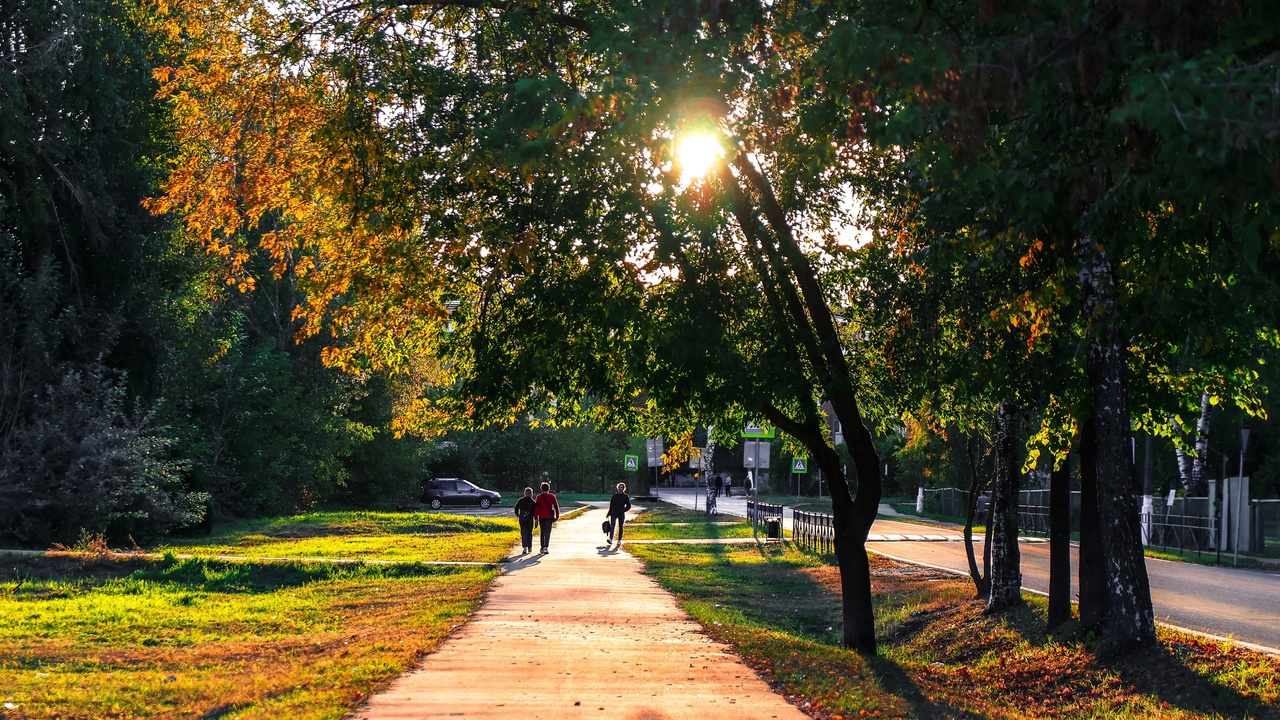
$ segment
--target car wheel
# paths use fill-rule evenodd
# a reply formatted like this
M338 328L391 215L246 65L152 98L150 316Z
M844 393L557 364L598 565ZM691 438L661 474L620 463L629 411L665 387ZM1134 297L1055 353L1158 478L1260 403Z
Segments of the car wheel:
M430 507L434 510L439 510L442 506L442 502L439 498L435 498L430 501Z
M479 502L480 509L487 509L491 506L491 502L489 498L481 498Z

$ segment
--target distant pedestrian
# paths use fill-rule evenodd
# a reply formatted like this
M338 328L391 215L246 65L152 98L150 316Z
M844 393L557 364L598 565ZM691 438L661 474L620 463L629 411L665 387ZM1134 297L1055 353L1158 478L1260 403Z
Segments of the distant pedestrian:
M531 487L526 487L523 492L523 497L519 499L515 505L515 513L518 519L521 534L522 554L529 554L532 550L532 536L535 518L534 516L536 504L533 498L533 491Z
M715 483L715 494L717 498L720 497L723 489L724 480L721 475L716 475L714 483Z
M540 529L540 552L544 554L549 551L549 542L553 523L559 520L559 512L558 501L551 492L549 483L544 482L540 484L541 493L535 498L535 513Z
M988 493L984 491L976 498L976 521L980 524L986 524L986 521L990 503L990 497Z
M724 496L727 497L731 497L732 478L730 475L726 475L723 480Z
M616 487L616 491L611 498L608 516L611 524L609 538L615 540L620 547L622 538L625 513L632 508L629 497L626 493L626 484L618 483Z

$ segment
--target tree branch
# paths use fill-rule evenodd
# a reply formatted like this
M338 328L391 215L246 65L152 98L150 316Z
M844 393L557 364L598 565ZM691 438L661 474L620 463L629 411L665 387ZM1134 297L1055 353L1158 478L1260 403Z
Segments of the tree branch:
M284 47L293 45L327 19L338 14L354 10L380 10L395 7L456 7L480 10L511 11L517 5L509 0L390 0L386 2L375 0L363 0L338 6L329 10L296 32ZM581 18L563 13L554 12L547 15L550 20L559 26L583 32L587 31L590 27L587 21Z

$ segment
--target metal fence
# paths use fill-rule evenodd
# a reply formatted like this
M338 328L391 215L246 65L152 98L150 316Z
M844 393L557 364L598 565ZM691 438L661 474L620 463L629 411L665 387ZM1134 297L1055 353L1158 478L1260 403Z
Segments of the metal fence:
M1260 554L1272 557L1280 557L1280 500L1260 500L1254 502L1255 512L1255 547Z
M1144 545L1171 549L1175 548L1181 553L1192 550L1198 554L1215 552L1214 540L1216 536L1217 518L1202 515L1170 514L1155 511L1143 514Z
M792 539L796 544L809 550L825 554L834 551L834 521L833 514L795 510L793 514Z
M1226 506L1220 482L1210 481L1211 497L1175 497L1172 502L1156 496L1153 510L1142 517L1144 545L1185 552L1209 553L1234 547L1233 515L1225 519L1221 516ZM1280 500L1252 500L1241 522L1240 551L1280 558ZM1045 489L1024 489L1019 491L1019 531L1029 535L1047 535L1049 526L1049 491ZM967 509L968 491L957 488L937 488L924 491L924 511L963 522ZM1072 491L1070 514L1072 529L1078 531L1081 497L1079 491ZM979 515L974 521L981 525L987 519ZM1221 538L1219 528L1225 528Z
M957 488L949 488L924 489L924 511L951 517L963 517L967 511L968 491Z
M780 524L783 517L783 505L779 504L764 503L749 499L747 505L748 521L759 531L769 519L776 519Z
M1018 522L1019 532L1025 535L1036 535L1047 536L1049 532L1049 507L1045 505L1028 505L1018 504Z

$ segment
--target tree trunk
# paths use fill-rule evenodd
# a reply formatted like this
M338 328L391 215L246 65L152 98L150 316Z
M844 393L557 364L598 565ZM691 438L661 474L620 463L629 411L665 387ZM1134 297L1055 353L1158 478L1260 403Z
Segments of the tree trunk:
M1185 489L1190 487L1192 468L1191 457L1179 446L1175 444L1175 456L1178 469L1180 483ZM1170 422L1172 432L1179 437L1185 437L1179 425L1171 419Z
M990 613L1000 611L1021 603L1020 550L1018 544L1018 494L1020 471L1020 457L1018 435L1020 416L1018 409L1010 403L1003 403L996 409L996 424L997 428L995 481L990 505L991 549L991 569L989 577L989 592L986 610Z
M976 560L972 537L972 531L976 515L977 501L980 485L980 469L975 461L975 454L972 437L966 439L966 457L970 478L970 483L967 506L966 523L963 531L966 554L970 575L979 598L987 599L989 591L989 578L984 572L979 570Z
M871 592L870 570L865 545L867 536L874 521L880 498L879 456L875 451L870 433L860 421L857 425L844 424L846 443L854 460L847 476L839 455L825 440L814 418L805 424L798 423L772 406L765 406L765 418L803 443L826 479L831 492L835 552L840 573L843 602L843 639L845 647L867 655L875 655L877 648ZM856 495L850 489L856 482Z
M1208 448L1210 415L1212 411L1208 393L1202 393L1200 414L1196 426L1196 434L1193 445L1197 455L1192 459L1189 483L1185 488L1187 496L1194 496L1198 497L1207 495L1207 481L1205 474Z
M1103 631L1108 652L1122 652L1155 642L1154 619L1142 545L1135 473L1133 468L1126 377L1125 342L1115 321L1114 286L1111 266L1101 247L1085 235L1078 245L1082 261L1080 276L1084 297L1085 318L1092 323L1087 354L1086 372L1090 389L1092 417L1094 421L1098 519L1105 566L1108 602Z
M879 501L878 454L870 464L872 481L863 481L864 475L857 475L859 467L856 453L853 471L857 488L855 496L850 491L850 483L841 465L839 456L829 445L813 446L806 444L809 450L816 457L831 491L835 540L834 548L840 573L843 602L843 645L862 654L875 654L877 647L871 591L870 570L865 544ZM865 512L865 506L873 494L875 499L870 513ZM860 427L861 431L871 437L864 427Z
M1101 632L1107 613L1107 598L1105 564L1100 537L1098 512L1096 441L1093 419L1088 419L1082 428L1080 452L1081 502L1079 567L1079 612L1081 625L1084 629L1096 632Z
M1053 470L1050 477L1050 502L1049 513L1050 535L1050 571L1048 613L1048 627L1051 629L1071 619L1070 538L1070 455L1068 454L1061 467Z
M779 334L795 339L815 370L809 380L818 382L845 432L845 441L854 463L848 478L835 450L827 443L812 412L801 425L774 408L765 415L774 414L788 421L779 427L803 442L817 460L831 488L836 554L841 571L844 600L844 645L862 654L875 654L876 648L869 568L864 545L879 505L882 487L879 471L879 456L859 410L850 367L827 298L809 259L796 240L786 214L765 177L746 154L739 154L732 164L755 192L777 245L767 241L728 166L722 172L723 181L734 192L736 216L749 240L757 242L762 254L752 261L761 271L766 298L779 325ZM804 403L812 396L807 389L800 399ZM856 496L850 489L856 481Z
M836 535L835 549L841 573L843 600L843 646L865 655L873 655L877 652L869 566L865 545L871 526L874 522L881 495L881 480L879 476L879 457L874 448L870 431L859 421L855 426L844 424L846 441L854 462L851 469L857 490L850 503L844 500L850 496L850 478L840 472L837 482L829 482L833 501L833 519ZM840 471L839 456L827 445L834 471Z

